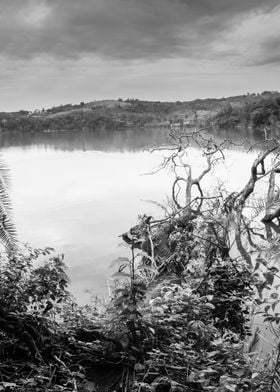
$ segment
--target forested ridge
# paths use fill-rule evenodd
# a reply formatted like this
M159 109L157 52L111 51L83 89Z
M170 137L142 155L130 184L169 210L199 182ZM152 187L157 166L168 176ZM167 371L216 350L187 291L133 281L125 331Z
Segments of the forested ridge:
M208 124L213 124L221 128L242 126L257 129L262 129L266 126L276 126L279 122L280 93L267 91L260 94L250 94L239 96L217 99L210 98L184 102L159 102L145 101L133 98L114 100L93 101L88 103L82 102L78 104L67 104L47 109L43 108L31 112L24 110L11 113L0 112L0 130L5 131L29 131L33 132L63 130L77 130L116 129L151 126L171 127L202 126Z

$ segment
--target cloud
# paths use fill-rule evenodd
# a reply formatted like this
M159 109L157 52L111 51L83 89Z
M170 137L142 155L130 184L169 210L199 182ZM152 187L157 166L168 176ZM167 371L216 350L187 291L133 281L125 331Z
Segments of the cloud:
M65 58L79 57L89 55L119 60L152 59L172 58L180 56L185 57L206 58L217 55L216 47L223 41L224 35L233 30L250 15L271 14L279 2L278 0L266 0L265 5L263 0L85 0L81 1L73 0L1 0L0 21L0 41L1 53L16 58L30 58L43 55L48 55ZM220 51L225 54L238 53L228 40L224 46L220 45Z
M269 36L264 36L262 40L260 40L255 58L255 64L260 65L267 65L274 66L272 65L280 66L280 26L278 25L276 29L272 29L272 30ZM279 7L278 20L279 22L280 14L280 9Z
M278 36L263 43L262 47L263 55L260 60L261 65L262 64L273 64L280 65L280 41L279 34Z
M280 6L273 8L273 12L264 12L252 13L242 20L222 35L217 43L215 41L215 55L217 59L220 56L226 57L228 56L231 61L240 64L238 65L257 66L264 65L271 66L278 63L279 64L280 34L280 26L279 22L280 16Z

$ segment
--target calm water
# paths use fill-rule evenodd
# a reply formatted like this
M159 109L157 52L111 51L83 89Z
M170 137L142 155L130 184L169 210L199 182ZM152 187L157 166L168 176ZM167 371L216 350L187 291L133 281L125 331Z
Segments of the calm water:
M26 134L0 134L0 142L2 153L11 170L12 184L12 199L14 210L14 217L20 240L36 247L52 246L60 253L64 253L68 271L72 280L71 290L81 303L88 300L86 288L101 296L107 293L107 282L112 272L108 267L113 259L125 252L124 248L119 247L120 240L119 235L135 224L138 215L144 213L159 216L160 211L146 200L164 201L169 194L172 181L172 174L163 172L153 175L144 175L157 167L162 159L162 153L152 153L143 149L156 145L167 144L167 130L142 130L94 132L96 133L72 132ZM256 154L235 150L227 152L228 159L227 166L221 165L215 169L204 185L212 187L223 181L233 190L241 188L246 182L249 175L249 166ZM198 173L203 168L204 162L201 158L199 150L192 148L189 153L190 163L194 163L194 170Z

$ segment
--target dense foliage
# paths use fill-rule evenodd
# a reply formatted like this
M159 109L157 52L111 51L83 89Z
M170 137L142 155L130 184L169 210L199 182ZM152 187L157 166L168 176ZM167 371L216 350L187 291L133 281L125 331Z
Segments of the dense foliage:
M191 227L174 218L163 226L157 226L153 235L155 250L155 258L148 252L139 249L139 243L148 248L150 227L144 216L137 227L131 233L131 258L121 257L112 263L117 270L112 276L117 280L114 295L104 309L91 307L81 308L77 306L67 291L68 280L62 258L54 255L51 249L39 250L27 249L22 253L1 260L0 297L1 308L0 369L2 391L74 391L93 390L90 386L102 391L124 390L129 391L170 391L238 391L267 390L268 372L254 370L254 355L244 353L246 345L244 340L249 333L248 324L255 280L243 261L233 260L220 254L217 247L208 247L195 240L196 233L206 233L202 219ZM170 233L168 243L163 245L160 239L166 230ZM161 260L171 252L162 266L156 253L161 248ZM46 263L41 260L44 254L51 255ZM217 253L214 257L213 248Z
M261 130L267 127L275 130L280 121L280 96L262 96L261 99L252 100L252 101L243 106L229 104L224 106L222 110L214 117L214 122L222 128L241 126L250 126L254 129Z

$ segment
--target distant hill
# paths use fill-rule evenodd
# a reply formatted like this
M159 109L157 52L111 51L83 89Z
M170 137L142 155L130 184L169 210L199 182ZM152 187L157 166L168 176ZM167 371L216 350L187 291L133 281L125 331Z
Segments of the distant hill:
M76 105L68 104L55 107L45 110L32 112L22 111L10 113L0 112L0 131L32 131L77 130L92 130L106 128L117 129L139 127L185 127L200 126L211 124L222 128L246 126L256 129L273 126L277 128L280 124L280 92L266 91L260 94L252 94L216 99L200 99L184 102L174 102L144 101L136 99L118 100L108 100L94 101L86 103L82 102Z

